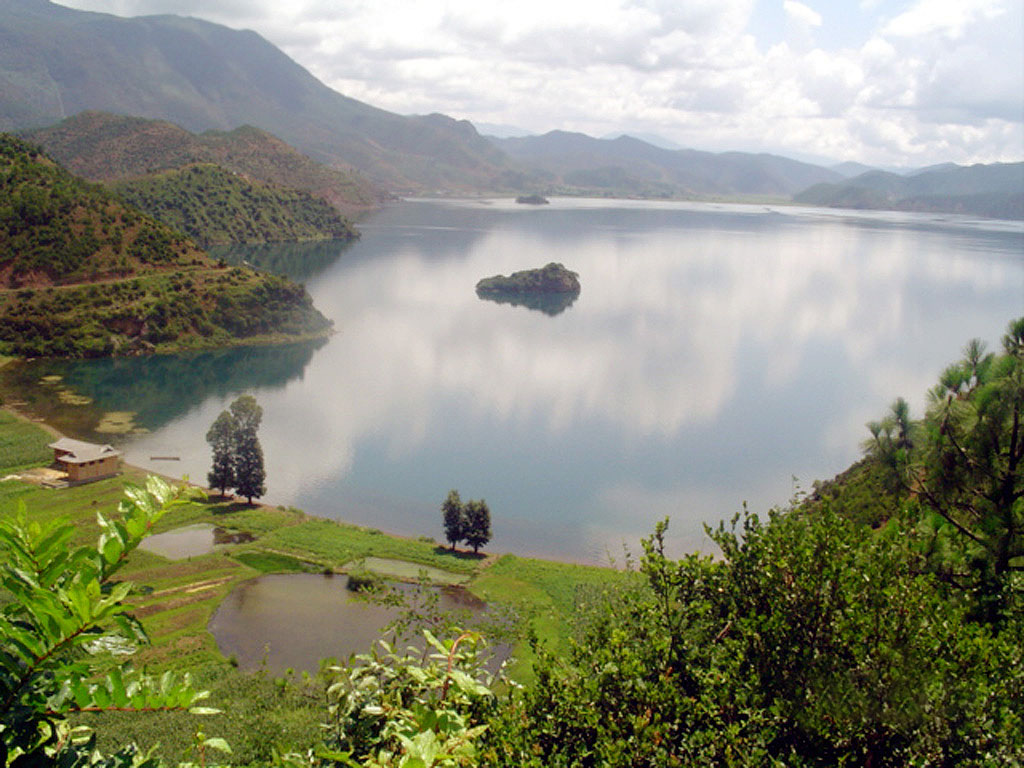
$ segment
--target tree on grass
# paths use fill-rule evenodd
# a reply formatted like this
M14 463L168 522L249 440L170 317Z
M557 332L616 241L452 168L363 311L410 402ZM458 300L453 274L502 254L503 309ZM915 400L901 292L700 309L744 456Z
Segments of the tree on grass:
M253 499L262 496L266 491L263 452L256 434L262 418L262 410L252 395L243 395L235 400L228 409L220 414L208 431L206 439L213 449L213 466L207 477L210 487L219 488L223 496L228 488L233 488L251 504Z
M442 505L443 522L445 537L450 544L450 548L453 552L456 545L464 538L466 523L464 506L458 492L453 489L449 493Z
M486 545L491 539L490 513L486 502L482 499L468 501L465 506L465 528L463 537L467 544L473 547L474 554L478 552L480 546Z
M207 476L209 487L218 488L223 497L229 488L233 488L235 484L234 457L234 438L238 427L237 420L229 411L223 411L211 426L206 436L207 442L211 445L213 453L212 467Z
M256 434L262 418L262 410L252 395L243 395L233 402L230 407L231 415L236 419L237 425L233 443L235 486L236 490L240 495L245 496L251 505L252 500L265 494L265 471L263 453Z

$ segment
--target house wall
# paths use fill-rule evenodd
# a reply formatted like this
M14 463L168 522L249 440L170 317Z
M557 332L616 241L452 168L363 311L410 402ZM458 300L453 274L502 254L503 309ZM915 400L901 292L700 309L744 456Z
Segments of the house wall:
M99 460L78 464L65 464L64 468L67 473L70 480L75 481L94 479L114 474L116 474L118 467L118 457L109 457Z

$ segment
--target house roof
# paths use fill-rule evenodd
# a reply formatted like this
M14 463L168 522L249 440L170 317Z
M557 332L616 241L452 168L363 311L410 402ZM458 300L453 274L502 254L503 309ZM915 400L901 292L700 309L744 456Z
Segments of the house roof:
M62 438L50 444L49 447L62 453L59 460L69 463L81 463L119 456L120 452L109 445L99 445L67 438Z

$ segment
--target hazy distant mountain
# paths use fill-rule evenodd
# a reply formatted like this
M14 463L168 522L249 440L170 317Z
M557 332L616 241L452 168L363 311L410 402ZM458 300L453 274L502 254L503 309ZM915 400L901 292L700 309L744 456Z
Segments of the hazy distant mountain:
M485 137L505 138L516 137L521 137L534 135L534 132L514 125L489 123L483 122L474 122L473 124L479 133Z
M492 140L496 145L522 164L533 169L548 187L595 189L621 193L674 196L682 194L763 195L788 196L815 183L840 181L843 177L835 171L773 155L732 152L718 154L693 150L667 150L629 136L612 139L596 139L583 134L554 131L540 136Z
M640 140L659 148L669 150L679 150L684 149L684 147L659 135L645 132L626 132L618 131L599 137L605 140L614 140L621 137L629 137Z
M970 214L999 218L1024 219L1024 163L963 166L947 164L926 169L908 176L881 171L872 171L837 184L818 184L794 196L795 202L813 205L865 209L879 209Z
M192 131L229 130L247 124L268 130L316 159L329 164L355 167L379 183L398 190L471 189L502 186L503 156L468 123L437 115L405 117L366 105L333 91L255 32L234 30L192 18L153 16L128 19L73 10L42 0L0 0L0 130L40 127L89 109L167 120Z
M829 166L829 168L845 178L852 178L876 169L870 166L855 162L848 161Z
M242 139L234 129L247 124L272 133L314 159L342 169L356 169L367 178L394 192L537 192L678 197L734 195L786 197L819 184L839 185L837 204L938 206L929 196L953 194L914 189L905 194L894 182L881 181L881 190L864 184L844 192L842 172L769 154L712 153L686 149L669 149L629 136L603 140L557 130L542 136L484 139L470 123L441 115L401 116L337 94L255 32L234 30L192 18L153 16L128 19L73 10L42 0L0 0L0 130L38 128L90 109L168 121L189 131L232 131L224 141ZM958 210L1002 210L1004 191L987 201L988 191L953 193L980 199L941 202ZM145 160L108 143L106 150L125 163ZM172 137L166 128L157 145L166 139L188 143L188 136ZM137 149L153 149L144 136L135 135ZM253 132L248 138L254 146L267 144ZM933 169L914 176L932 181ZM831 194L821 188L815 193L825 199Z
M207 132L197 136L172 123L89 111L81 113L50 127L26 132L25 136L42 147L70 171L92 181L109 183L198 163L210 163L258 181L304 191L326 200L347 215L377 207L384 193L359 174L329 168L312 160L270 133L250 126L244 126L229 132Z

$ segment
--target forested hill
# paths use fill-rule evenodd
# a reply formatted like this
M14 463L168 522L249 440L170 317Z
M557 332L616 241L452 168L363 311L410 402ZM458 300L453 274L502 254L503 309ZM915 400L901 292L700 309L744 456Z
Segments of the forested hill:
M304 289L281 278L216 265L188 239L158 221L128 206L107 190L74 177L35 147L8 135L0 133L0 353L28 355L100 355L186 347L211 347L259 338L298 338L326 332L331 323L314 308Z
M305 192L250 181L215 165L199 164L118 183L113 187L125 201L188 236L203 247L241 243L291 242L330 239L353 239L356 231L326 202Z
M1007 219L1024 219L1024 163L963 166L948 165L906 176L880 171L870 171L837 184L827 183L816 185L794 196L794 202L833 207L969 214Z
M90 109L171 121L191 131L228 130L251 124L275 134L317 160L333 166L356 168L373 180L395 191L496 188L505 169L505 158L468 123L438 115L404 116L378 109L335 92L255 32L234 30L197 19L172 16L126 18L69 9L43 0L0 0L0 130L17 130L44 126Z
M92 181L112 183L196 163L215 164L238 175L266 183L303 191L325 200L346 216L366 211L378 206L386 194L357 172L327 167L311 159L271 133L252 126L243 126L227 132L210 131L196 135L170 122L87 111L48 127L22 133L27 139L39 145L72 173Z

